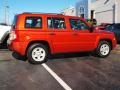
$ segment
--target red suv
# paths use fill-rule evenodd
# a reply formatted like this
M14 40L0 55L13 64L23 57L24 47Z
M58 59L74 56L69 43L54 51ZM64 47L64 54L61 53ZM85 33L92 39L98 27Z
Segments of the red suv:
M11 33L8 41L8 45L10 49L18 53L23 56L27 56L29 62L33 63L34 64L43 63L47 61L47 58L48 54L64 53L71 52L83 52L94 51L98 57L105 57L109 55L110 51L116 46L116 40L114 34L111 32L107 31L93 30L89 25L83 18L71 16L67 16L60 14L56 14L38 13L24 13L16 15L14 20Z

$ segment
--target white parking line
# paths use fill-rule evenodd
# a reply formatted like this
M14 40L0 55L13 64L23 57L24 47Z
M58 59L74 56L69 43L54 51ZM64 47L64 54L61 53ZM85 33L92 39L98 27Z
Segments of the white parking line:
M46 64L42 64L43 67L53 76L62 87L66 90L72 90L60 77L53 71L51 71L53 70L49 68Z

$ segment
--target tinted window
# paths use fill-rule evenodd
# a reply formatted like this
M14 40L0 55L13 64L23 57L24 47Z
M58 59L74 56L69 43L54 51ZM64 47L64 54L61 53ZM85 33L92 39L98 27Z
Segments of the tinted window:
M59 29L65 29L66 28L65 21L63 18L48 18L48 28Z
M106 28L106 30L113 31L120 31L120 24L110 24L112 25L107 25Z
M39 17L27 17L25 23L25 28L42 28L42 19Z
M71 29L76 30L88 30L89 28L86 24L86 23L78 19L70 19L70 23Z
M120 30L120 24L116 24L115 26L114 24L114 29Z
M113 30L113 25L107 25L106 28L106 30L110 30L109 31Z

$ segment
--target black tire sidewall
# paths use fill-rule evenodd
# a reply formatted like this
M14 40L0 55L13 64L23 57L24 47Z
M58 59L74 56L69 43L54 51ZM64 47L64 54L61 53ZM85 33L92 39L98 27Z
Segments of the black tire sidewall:
M28 49L27 55L28 59L28 61L32 64L41 64L46 62L47 61L48 51L46 47L45 46L45 45L38 43L34 44L32 44ZM32 52L35 48L39 47L40 47L44 49L46 54L46 55L43 61L35 61L32 57Z
M100 42L96 50L96 54L97 56L102 58L106 57L110 54L111 50L111 46L109 42L105 41L100 41ZM107 44L109 47L109 53L106 55L101 54L100 49L103 44Z

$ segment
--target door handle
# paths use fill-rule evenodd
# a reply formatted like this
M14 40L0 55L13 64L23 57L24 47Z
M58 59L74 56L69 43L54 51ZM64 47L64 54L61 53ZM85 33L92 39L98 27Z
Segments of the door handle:
M51 33L48 35L57 35L55 33Z

